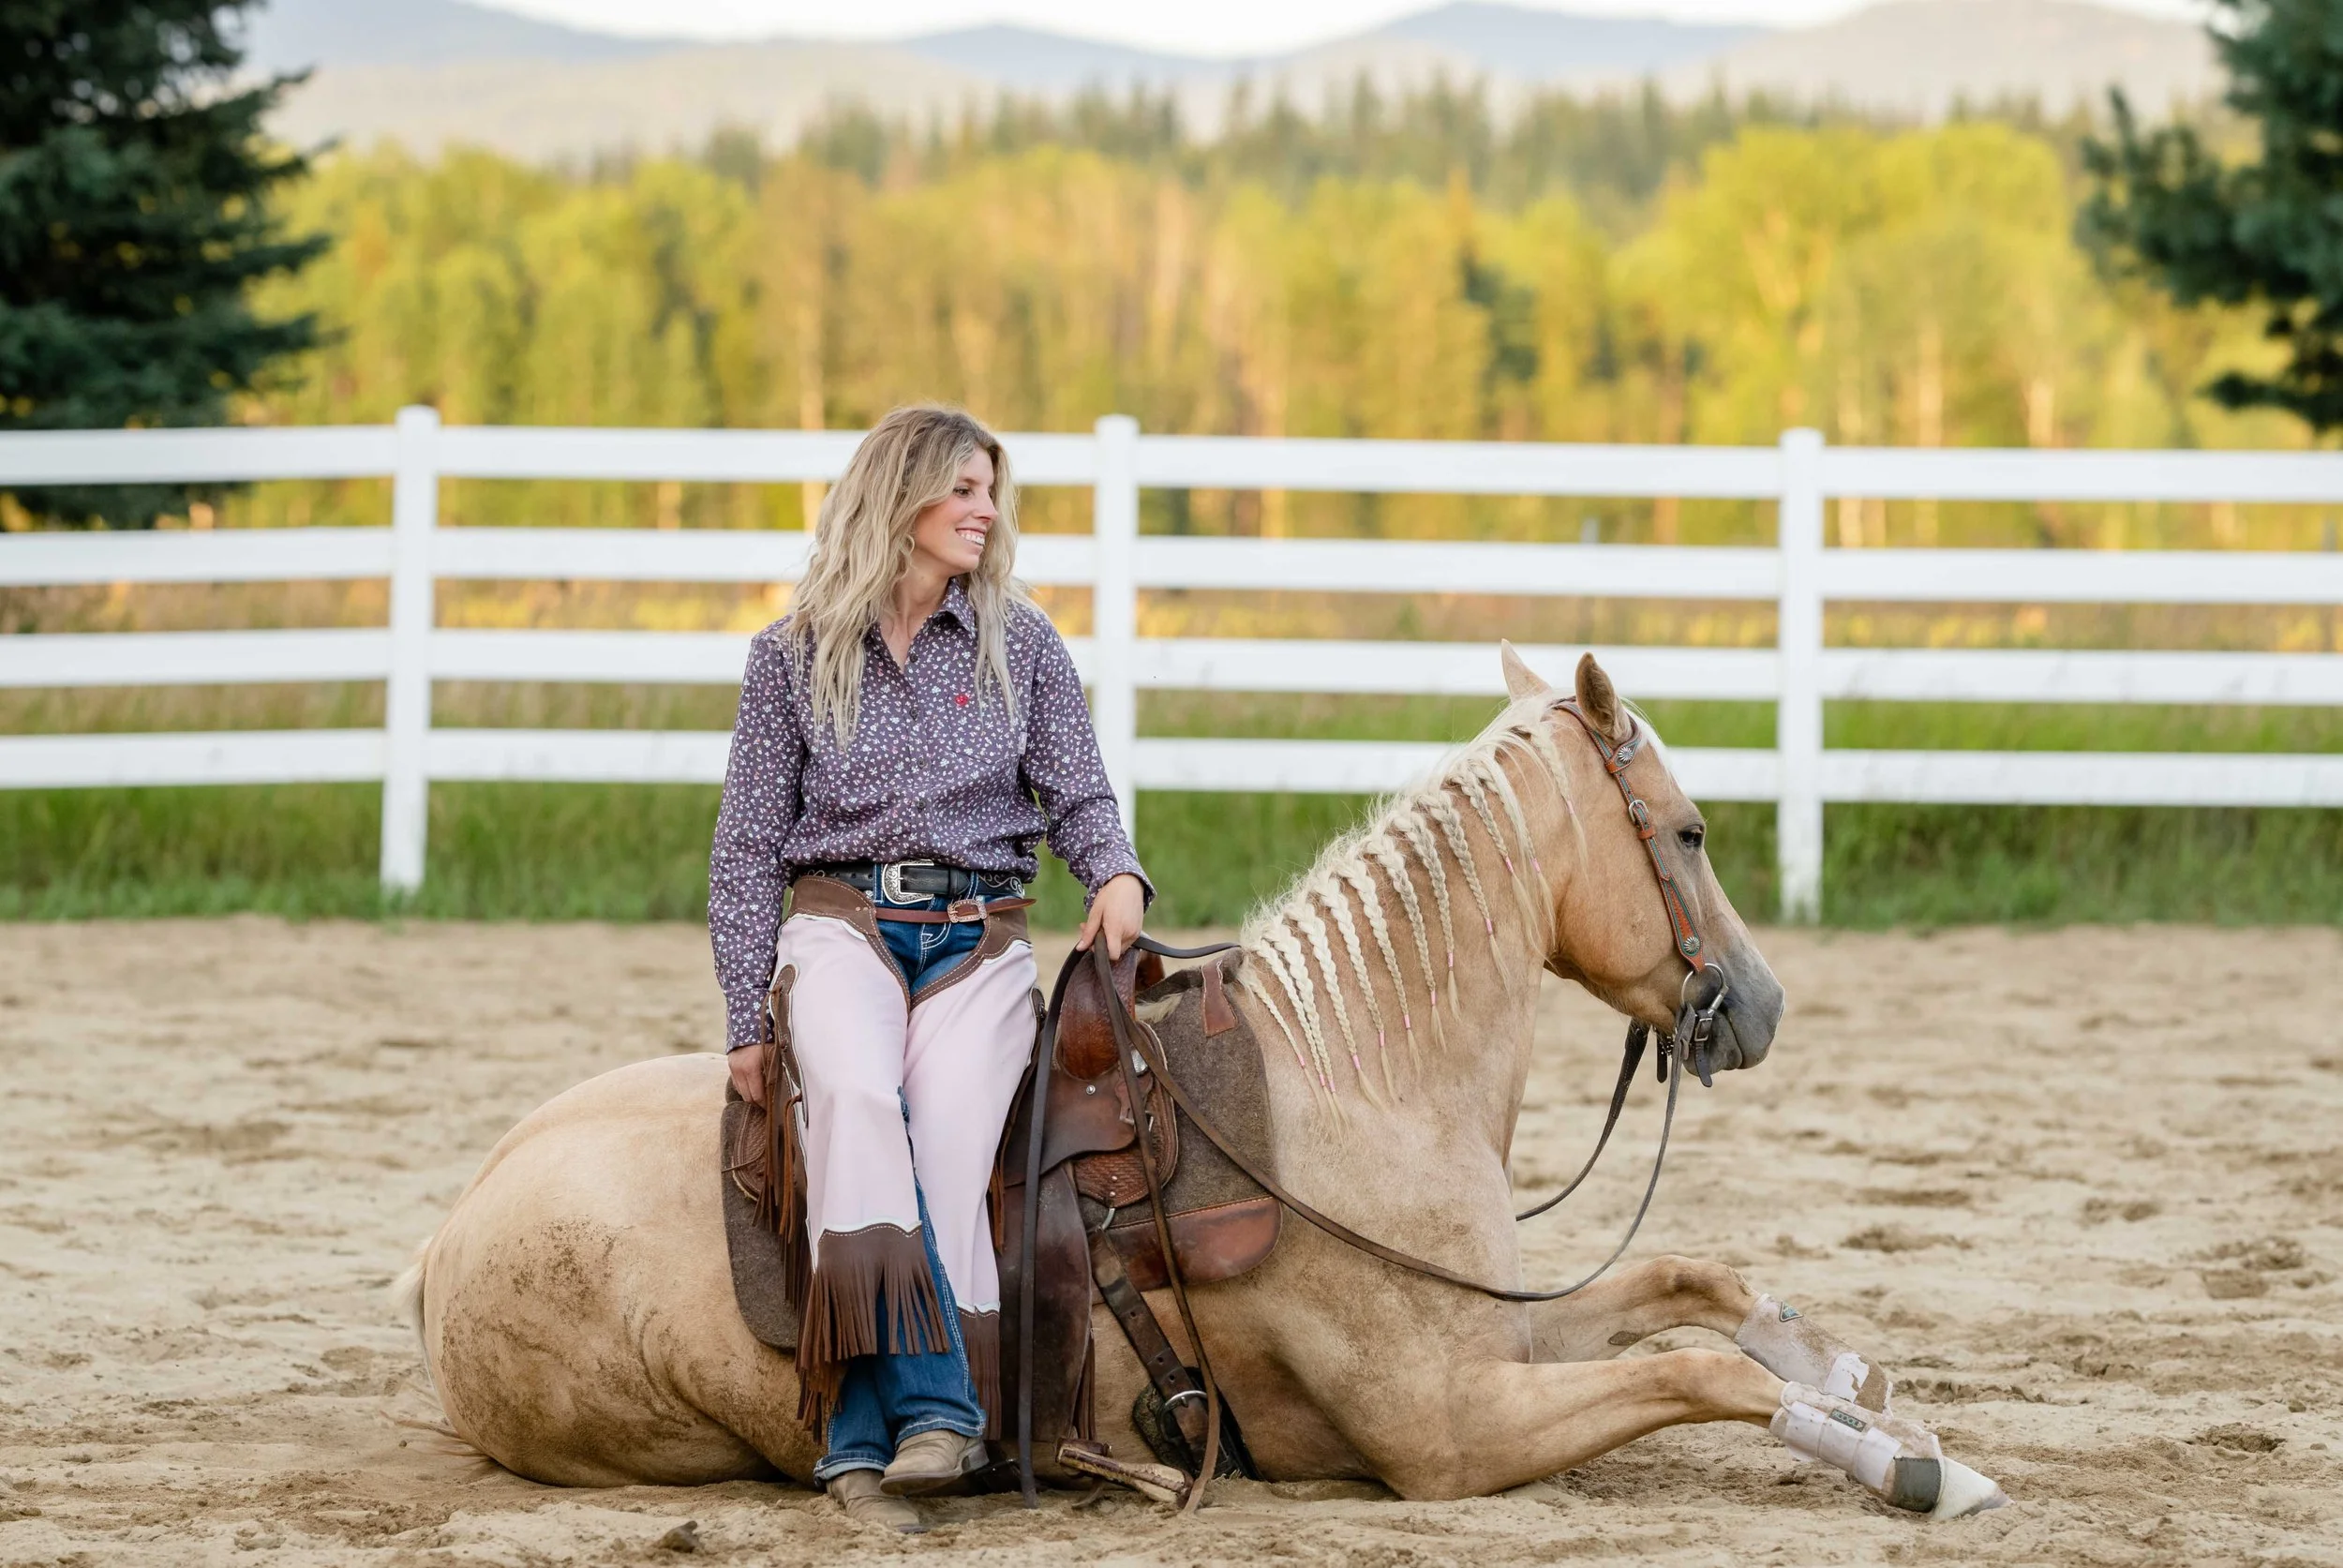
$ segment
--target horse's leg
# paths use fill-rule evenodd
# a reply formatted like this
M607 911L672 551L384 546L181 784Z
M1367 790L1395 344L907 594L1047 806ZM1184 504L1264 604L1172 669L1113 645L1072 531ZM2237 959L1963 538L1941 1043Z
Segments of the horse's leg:
M1887 1372L1790 1307L1752 1292L1734 1270L1719 1262L1670 1256L1636 1264L1573 1296L1531 1306L1535 1356L1544 1362L1598 1359L1671 1327L1700 1326L1732 1337L1739 1347L1777 1377L1850 1399L1866 1410L1889 1410L1892 1383Z
M1729 1337L1736 1334L1758 1299L1729 1266L1674 1255L1633 1264L1568 1297L1530 1306L1534 1358L1542 1362L1578 1362L1603 1359L1654 1334L1679 1326L1704 1326Z
M1409 1498L1485 1495L1574 1467L1661 1427L1694 1422L1738 1420L1766 1426L1801 1459L1828 1462L1897 1507L1953 1517L2004 1501L1992 1482L1943 1455L1935 1436L1918 1423L1876 1412L1800 1383L1785 1383L1746 1356L1722 1351L1684 1350L1624 1360L1524 1364L1494 1359L1476 1362L1447 1375L1437 1440L1426 1442L1426 1422L1392 1434L1399 1453L1380 1453L1362 1443L1385 1481Z
M1451 1498L1491 1493L1566 1471L1664 1426L1731 1419L1765 1426L1781 1407L1783 1383L1746 1356L1718 1351L1682 1350L1624 1360L1526 1364L1492 1358L1444 1370L1440 1394L1418 1410L1428 1415L1436 1408L1445 1419L1411 1422L1381 1441L1359 1433L1352 1439L1388 1485L1410 1498Z

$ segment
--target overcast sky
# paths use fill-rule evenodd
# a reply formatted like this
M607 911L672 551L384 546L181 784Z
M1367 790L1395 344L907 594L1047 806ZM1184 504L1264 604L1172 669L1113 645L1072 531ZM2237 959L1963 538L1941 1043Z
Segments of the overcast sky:
M1004 21L1195 55L1235 55L1286 50L1368 28L1400 15L1431 7L1439 0L858 0L850 7L832 0L664 0L652 7L636 0L487 0L502 8L604 31L716 37L768 35L881 37ZM1859 0L1520 0L1538 8L1576 12L1795 24L1826 20L1861 7ZM2102 0L2124 8L2176 17L2202 15L2202 0Z

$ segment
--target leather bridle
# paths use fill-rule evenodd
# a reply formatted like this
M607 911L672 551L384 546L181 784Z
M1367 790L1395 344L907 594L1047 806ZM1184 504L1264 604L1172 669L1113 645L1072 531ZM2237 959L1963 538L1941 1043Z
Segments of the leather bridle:
M1658 829L1649 806L1627 780L1626 771L1649 737L1631 714L1629 734L1615 745L1574 698L1564 697L1550 706L1573 716L1589 739L1621 799L1658 882L1676 950L1689 966L1679 989L1679 1007L1673 1032L1665 1038L1658 1066L1661 1082L1669 1083L1668 1065L1672 1058L1691 1067L1706 1087L1714 1085L1708 1050L1729 990L1727 973L1706 952L1706 945L1657 846ZM1560 1191L1515 1216L1517 1223L1541 1216L1569 1197L1586 1180L1605 1149L1648 1043L1649 1027L1637 1019L1628 1025L1620 1068L1601 1133L1581 1170ZM1673 1084L1645 1208L1656 1185L1676 1106ZM1639 1227L1645 1211L1641 1208L1619 1247L1604 1264L1574 1291L1600 1277L1620 1255ZM1714 991L1702 1001L1694 1001L1694 985L1713 976Z
M1658 830L1649 807L1625 778L1627 769L1648 740L1648 732L1630 715L1628 736L1614 745L1574 698L1562 698L1552 706L1575 719L1591 742L1620 796L1653 871L1667 914L1675 948L1690 968L1679 989L1679 1006L1673 1038L1685 1049L1688 1061L1706 1087L1713 1084L1709 1054L1716 1022L1730 989L1724 967L1707 955L1706 945L1658 848ZM1695 982L1705 987L1711 977L1715 991L1702 1001L1694 1001Z

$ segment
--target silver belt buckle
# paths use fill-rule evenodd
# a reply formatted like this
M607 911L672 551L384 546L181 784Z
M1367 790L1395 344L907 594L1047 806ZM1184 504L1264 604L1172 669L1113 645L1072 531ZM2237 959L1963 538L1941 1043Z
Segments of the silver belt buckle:
M879 870L879 884L882 894L891 903L904 903L918 896L908 893L903 886L902 874L908 867L931 868L938 863L933 860L911 860L881 863Z

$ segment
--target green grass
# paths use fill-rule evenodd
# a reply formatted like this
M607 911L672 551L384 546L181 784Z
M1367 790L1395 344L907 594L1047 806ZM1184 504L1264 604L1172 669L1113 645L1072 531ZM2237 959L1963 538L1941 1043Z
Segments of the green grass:
M414 915L427 918L653 919L699 918L705 906L708 847L718 792L706 786L448 784L433 787L425 887L413 899L387 904L377 885L381 791L374 785L295 785L16 792L0 796L0 918L58 918L120 915L195 915L252 908L296 917Z
M380 791L368 784L0 793L0 918L48 918L268 911L297 917L662 919L701 918L716 790L700 785L439 784L433 788L426 886L412 902L387 908L375 885ZM2335 922L2343 918L2343 811L1833 806L1827 819L1826 919L1848 926L2158 919ZM1832 746L2343 752L2343 713L2329 710L1832 704L1826 726ZM1324 840L1353 822L1367 802L1356 797L1147 793L1139 801L1139 848L1161 891L1154 918L1163 926L1229 923L1306 865ZM1429 698L1236 697L1169 693L1142 703L1145 734L1452 740L1472 734L1492 709L1486 701ZM1765 918L1774 900L1772 809L1763 805L1711 805L1711 855L1726 889L1747 916ZM1652 717L1678 745L1763 747L1772 743L1772 709L1754 704L1652 703ZM526 695L461 722L589 722L605 716ZM1071 924L1081 902L1064 870L1047 861L1038 915L1045 927ZM680 695L661 722L720 725L727 716Z
M2343 811L2169 808L1973 808L1862 804L1829 807L1826 823L1825 918L1830 924L1867 927L1994 922L2036 924L2176 920L2226 924L2343 922Z

